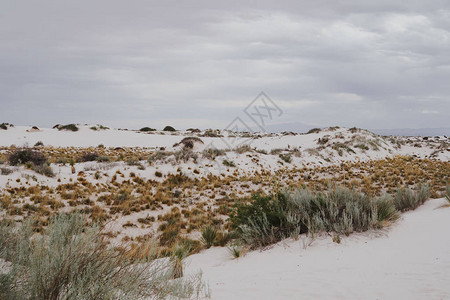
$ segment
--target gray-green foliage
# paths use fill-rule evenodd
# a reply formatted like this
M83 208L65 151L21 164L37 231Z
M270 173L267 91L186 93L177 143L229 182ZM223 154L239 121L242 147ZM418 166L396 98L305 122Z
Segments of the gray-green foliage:
M429 197L429 187L426 185L420 185L415 192L409 188L398 189L395 195L394 200L394 204L396 209L402 212L415 209L425 202Z
M231 217L232 225L236 230L242 241L254 248L269 245L289 236L297 236L302 233L314 234L322 232L334 232L347 235L353 232L362 232L371 229L383 227L386 223L395 221L399 216L394 204L394 199L388 195L376 198L345 188L337 187L324 192L314 193L307 189L297 189L292 191L280 192L265 196L255 195L253 202L246 204L237 204ZM412 192L415 197L422 199L426 194L426 189L421 189L417 192Z
M52 217L43 235L33 234L33 220L26 220L20 227L10 223L2 222L0 234L0 257L10 265L1 271L0 278L0 299L116 299L165 298L171 296L178 296L188 298L198 297L205 289L200 277L196 276L173 280L172 267L170 262L163 260L152 260L140 263L109 247L100 233L100 227L85 225L87 219L80 214L62 215Z

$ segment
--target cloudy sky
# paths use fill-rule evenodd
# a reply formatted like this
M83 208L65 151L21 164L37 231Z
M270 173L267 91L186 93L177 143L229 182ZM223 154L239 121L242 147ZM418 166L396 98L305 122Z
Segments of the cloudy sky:
M52 126L57 123L99 123L115 127L138 128L144 126L159 127L170 124L176 127L223 128L237 116L241 116L244 109L261 91L265 91L284 112L281 118L273 121L282 123L299 122L322 126L335 125L368 128L393 128L450 127L450 4L448 0L306 1L182 1L93 0L89 1L55 0L26 1L20 0L0 0L0 121L23 125Z

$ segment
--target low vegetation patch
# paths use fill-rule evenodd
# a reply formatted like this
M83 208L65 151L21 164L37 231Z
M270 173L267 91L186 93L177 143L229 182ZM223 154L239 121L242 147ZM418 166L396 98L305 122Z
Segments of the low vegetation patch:
M32 150L28 148L24 148L26 149L20 149L13 152L8 156L8 159L10 164L15 166L16 165L25 164L30 162L37 166L45 164L47 161L47 159L45 155L38 151Z
M6 261L8 265L0 275L0 299L134 299L151 298L164 299L168 297L193 298L203 296L208 293L199 276L174 280L174 270L172 262L167 260L154 260L153 248L148 246L141 248L146 252L132 247L127 250L118 251L108 246L106 241L99 227L95 225L87 225L87 219L80 214L63 215L51 217L47 230L41 235L33 236L33 228L34 220L30 219L26 221L20 226L4 221L0 225L0 257Z
M400 208L397 203L397 196L394 198L386 194L380 197L371 197L365 194L341 187L337 187L324 192L313 192L307 189L299 189L283 192L276 192L270 195L254 195L251 203L237 203L231 216L232 228L234 228L243 242L254 248L266 246L296 234L306 233L312 235L322 232L333 232L348 235L353 232L362 232L371 229L378 229L398 219ZM406 199L414 199L410 201L402 201L401 211L416 208L418 203L422 203L427 199L428 189L425 185L416 190L403 189L398 193L407 193Z
M148 127L144 127L142 128L138 131L145 132L151 132L156 131L156 129Z
M75 132L79 130L79 129L76 124L69 124L65 125L56 125L56 128L61 131L62 130L71 131Z

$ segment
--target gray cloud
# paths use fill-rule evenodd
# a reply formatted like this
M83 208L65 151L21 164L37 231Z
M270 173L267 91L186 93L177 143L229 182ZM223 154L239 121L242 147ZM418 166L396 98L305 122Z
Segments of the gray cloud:
M265 91L286 111L281 122L300 122L322 125L358 126L367 128L410 127L449 127L450 98L450 5L443 1L380 1L364 4L360 1L227 1L91 1L84 6L78 1L0 1L0 120L20 124L47 126L63 122L98 123L120 127L161 126L170 123L178 127L223 127L243 110L261 90Z

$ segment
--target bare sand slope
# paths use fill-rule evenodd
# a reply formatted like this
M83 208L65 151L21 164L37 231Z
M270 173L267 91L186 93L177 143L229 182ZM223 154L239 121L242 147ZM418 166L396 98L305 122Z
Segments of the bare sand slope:
M332 243L331 237L318 239L309 247L304 250L302 239L298 241L288 240L278 244L269 250L252 252L241 258L232 261L225 248L214 248L188 258L188 272L193 272L199 269L203 270L204 278L209 282L213 299L450 299L450 208L436 208L445 203L445 199L435 199L427 202L415 211L403 214L401 220L384 232L356 234L342 240L341 244Z

